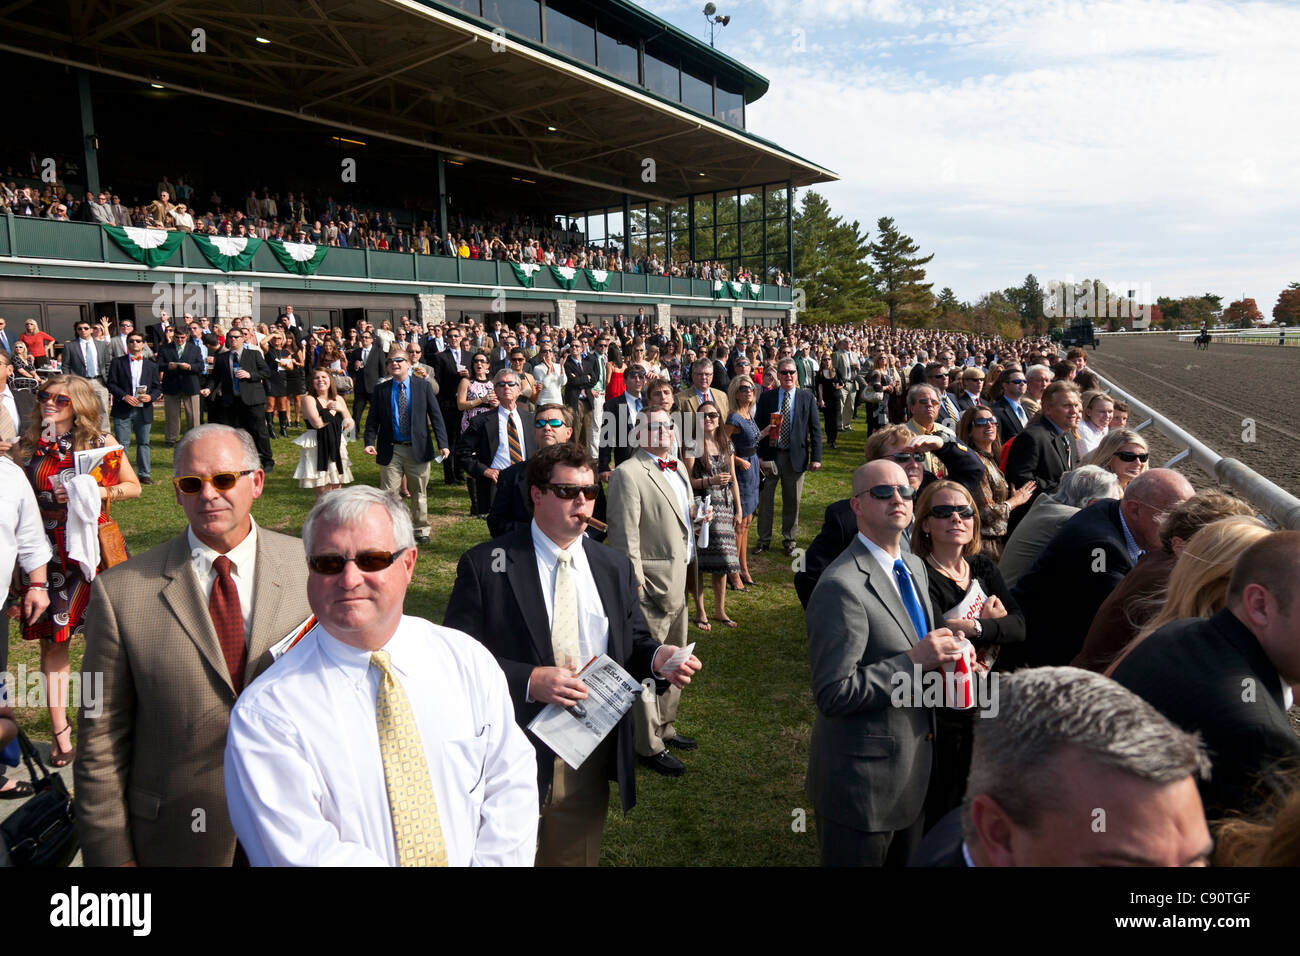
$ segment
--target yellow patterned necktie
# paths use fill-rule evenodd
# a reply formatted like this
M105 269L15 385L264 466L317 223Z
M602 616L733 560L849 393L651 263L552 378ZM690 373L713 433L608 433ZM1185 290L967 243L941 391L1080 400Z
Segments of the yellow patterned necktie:
M581 667L576 589L571 569L573 559L570 553L561 549L558 554L555 584L553 595L553 610L551 636L555 665L576 671Z
M384 651L374 651L370 658L371 665L379 669L381 676L377 699L377 728L398 858L399 866L447 866L447 856L428 765L410 703L390 665L389 654Z

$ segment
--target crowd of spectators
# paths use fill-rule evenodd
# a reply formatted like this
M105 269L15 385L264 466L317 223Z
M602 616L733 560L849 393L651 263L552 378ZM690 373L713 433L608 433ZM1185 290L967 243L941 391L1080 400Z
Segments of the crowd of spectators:
M151 201L132 203L110 188L97 193L87 191L79 198L61 184L21 185L11 172L0 181L0 209L20 216L146 228L352 248L587 269L683 278L788 284L788 276L776 269L765 279L742 266L734 269L718 261L677 260L649 250L633 256L614 241L588 242L574 220L557 216L550 222L517 213L507 218L449 212L449 226L440 228L436 215L414 210L359 205L301 191L250 190L240 202L228 202L213 189L204 202L184 177L161 177Z

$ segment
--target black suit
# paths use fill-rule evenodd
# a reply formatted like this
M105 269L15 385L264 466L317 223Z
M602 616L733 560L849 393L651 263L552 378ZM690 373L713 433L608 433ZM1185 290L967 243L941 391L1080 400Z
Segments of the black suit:
M263 468L269 471L275 466L265 416L266 396L264 382L272 373L261 352L251 347L238 351L238 368L249 373L249 379L235 379L235 352L229 349L217 355L213 368L212 380L218 391L217 404L220 408L226 424L247 430L253 437Z
M494 539L531 526L532 515L526 478L527 460L507 467L499 475L487 520L489 533ZM602 484L593 508L593 517L603 522L606 517L606 498ZM606 533L589 526L587 533L588 537L599 542L605 541Z
M519 725L525 728L544 705L526 700L529 679L535 666L555 666L547 613L530 529L520 529L505 537L480 544L462 555L443 624L475 636L493 653L506 676ZM607 654L638 680L650 679L653 657L661 645L650 636L637 593L637 584L630 561L621 553L584 537L582 543L609 626ZM634 749L631 714L626 714L611 735L614 739L606 776L617 781L625 814L635 805ZM529 734L538 752L539 793L544 801L552 779L555 754ZM505 572L500 574L499 551L505 547ZM659 693L667 689L667 681L655 681Z
M491 466L500 445L499 409L491 409L475 416L457 442L454 451L458 467L467 473L476 483L475 510L477 514L487 514L492 504L497 486L485 473ZM519 422L519 437L525 460L537 452L531 417L515 406Z
M1080 651L1093 620L1102 603L1132 567L1121 521L1121 501L1106 499L1094 503L1068 519L1027 572L1020 577L1011 593L1025 614L1027 640L1022 644L1004 647L996 666L1006 672L1020 666L1066 666Z
M1030 480L1036 481L1035 495L1028 502L1012 512L1008 530L1014 529L1038 495L1055 493L1063 473L1076 465L1068 437L1043 417L1026 427L1016 438L1008 455L1005 474L1009 485L1017 489Z
M596 380L596 372L593 355L575 361L571 355L564 360L563 369L566 376L566 382L563 389L564 403L572 409L577 417L581 417L593 407L591 388Z
M430 363L435 370L439 390L437 398L443 420L451 434L459 435L462 414L457 405L458 390L461 379L456 354L460 357L459 365L468 368L472 351L459 346L455 354L449 347L439 351ZM458 483L464 480L464 475L453 454L443 462L444 480L448 483Z
M1234 809L1250 809L1264 793L1252 793L1257 778L1277 763L1300 765L1300 744L1285 712L1282 679L1252 632L1227 608L1208 619L1190 619L1169 623L1146 638L1115 668L1113 679L1138 694L1183 730L1200 732L1212 761L1212 778L1199 784L1207 818L1213 820Z
M931 868L963 868L967 866L963 852L964 837L962 827L962 810L958 807L950 811L935 824L926 835L908 863L908 867Z
M1013 437L1019 435L1025 428L1009 401L1004 396L997 399L991 407L998 422L1000 440L1005 443Z
M165 343L160 347L158 355L158 364L162 372L162 394L167 395L184 395L191 396L199 394L204 361L199 347L193 341L187 341L182 350L176 343ZM168 370L169 363L187 364L191 367L189 371L182 369Z
M385 359L377 342L370 347L368 356L363 360L363 348L356 348L347 353L347 370L354 383L354 400L353 419L358 422L363 421L365 409L372 399L375 388L383 376L385 369ZM358 362L363 364L358 369Z
M612 425L607 432L602 421L598 426L600 435L609 434L612 439L609 443L601 442L598 455L598 473L604 473L621 464L629 458L635 450L630 441L635 423L636 415L630 402L631 396L626 392L605 403L601 416Z
M411 386L410 400L411 432L410 438L413 454L418 461L431 462L440 448L449 448L446 428L431 386L426 380L413 376L408 376ZM367 447L374 446L377 451L377 463L381 466L388 465L392 459L394 440L394 425L392 413L392 390L396 380L388 380L377 387L364 430L364 442Z

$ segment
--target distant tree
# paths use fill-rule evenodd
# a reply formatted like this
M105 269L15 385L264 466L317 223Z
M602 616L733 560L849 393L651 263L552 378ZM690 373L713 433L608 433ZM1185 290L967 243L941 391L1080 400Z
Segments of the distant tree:
M1232 302L1223 312L1223 319L1232 326L1242 328L1250 328L1255 325L1263 322L1263 316L1252 297Z
M857 221L848 224L832 213L827 200L815 191L808 191L793 221L795 240L795 286L803 290L807 302L799 320L815 323L861 321L877 314L882 306L873 293L872 268L868 261L869 247Z
M1017 304L1022 328L1031 329L1041 329L1046 332L1047 324L1044 314L1043 299L1043 291L1035 275L1030 273L1019 288L1019 300Z
M1278 324L1291 325L1300 324L1300 282L1293 282L1279 294L1278 300L1272 311L1273 318Z
M911 238L899 232L892 218L882 216L877 222L878 240L870 244L870 252L875 269L875 288L886 305L890 328L895 329L900 319L917 317L930 309L932 302L932 283L924 283L926 272L923 267L933 259L933 254L924 257L917 255L919 248Z

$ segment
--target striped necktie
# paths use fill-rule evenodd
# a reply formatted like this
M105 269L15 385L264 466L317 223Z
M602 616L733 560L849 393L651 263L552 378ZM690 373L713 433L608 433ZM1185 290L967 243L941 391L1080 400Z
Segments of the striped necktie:
M371 653L370 664L381 672L377 701L377 729L399 866L447 866L446 849L427 760L409 700L391 667L389 654L383 650Z
M523 461L524 457L519 434L515 424L515 419L513 413L507 413L507 433L509 448L510 460L512 464Z
M790 448L790 443L792 392L787 390L784 394L782 413L779 435L779 447L785 449Z

